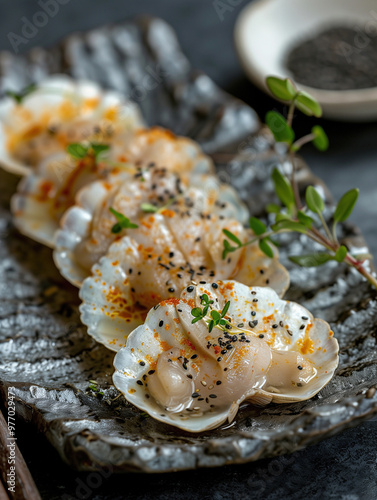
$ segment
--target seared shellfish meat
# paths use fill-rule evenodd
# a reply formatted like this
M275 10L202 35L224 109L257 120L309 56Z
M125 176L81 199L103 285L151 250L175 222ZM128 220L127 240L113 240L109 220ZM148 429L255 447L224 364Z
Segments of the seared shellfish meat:
M304 307L292 302L281 300L273 290L267 287L249 287L233 281L219 281L200 285L192 284L183 291L180 298L167 299L150 310L144 324L131 333L125 346L117 354L114 361L115 371L113 378L114 384L124 395L127 400L156 419L191 432L200 432L214 428L227 421L233 420L241 403L245 401L262 406L271 402L284 403L301 401L311 398L331 380L338 363L338 344L328 323L314 318Z

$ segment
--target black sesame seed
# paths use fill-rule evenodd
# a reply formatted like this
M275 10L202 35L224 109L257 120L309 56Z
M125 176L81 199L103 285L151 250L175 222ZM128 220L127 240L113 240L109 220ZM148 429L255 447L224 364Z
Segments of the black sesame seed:
M264 338L264 336L265 335L261 334L260 333L259 338L263 339L261 338Z
M260 274L264 274L264 270L262 269L260 269Z
M222 382L219 380L217 382L216 380L216 385L221 385Z
M178 312L182 312L182 309L177 309Z
M216 283L212 283L212 287L215 289L219 288L218 287L218 284Z
M188 373L187 378L192 379L193 378L191 374L189 374Z
M159 325L159 327L162 327L164 323L163 320L160 320Z
M133 271L131 267L128 271L129 274L132 274L132 270Z
M287 330L287 333L291 336L292 336L292 332L289 330Z
M139 361L139 363L141 366L145 366L145 362L143 361Z
M251 311L251 314L252 316L256 316L256 312L255 311Z
M209 397L212 398L217 398L217 395L213 394L210 394Z
M193 291L194 289L194 287L193 286L189 286L188 288L187 286L187 292L189 292L189 293Z
M226 366L223 371L224 371L224 372L228 370L228 368Z
M300 330L303 330L305 327L305 325L301 325L300 328Z
M201 239L201 237L197 237L195 240L195 242L199 242Z
M170 252L169 254L169 258L175 257L174 256L174 252Z
M198 283L202 284L206 284L206 281L201 281ZM198 274L199 274L199 273L198 272Z
M198 401L204 401L204 398L198 398Z
M239 328L243 328L244 327L244 323L240 323L236 326Z
M135 289L133 288L130 289L132 290L130 291L135 292Z
M218 357L217 359L217 363L218 362L222 361L222 357Z
M186 363L182 363L184 364L182 365L184 370L187 370L187 364Z
M221 355L222 353L223 355L227 353L227 351L228 350L224 349L221 351Z
M302 383L297 383L298 388L299 387L302 387Z
M182 278L182 275L178 273L177 276L178 278Z
M300 370L303 370L303 367L300 365L299 364L297 368Z
M302 316L303 321L304 320L308 320L309 318L305 316Z
M201 395L197 393L193 393L192 396L192 398L197 398Z
M191 357L191 359L195 359L199 356L197 354L193 354Z
M273 324L272 327L274 329L278 328L278 324Z
M266 281L266 284L269 284L270 282L270 280L268 278Z
M254 303L258 302L258 299L254 298L253 301Z
M252 295L256 295L256 292L255 291L251 291L251 293Z
M171 293L172 293L176 290L175 289L171 287L167 290Z
M149 394L145 394L145 398L149 399L150 398Z
M147 373L150 375L154 374L155 372L155 370L151 370Z
M283 321L280 321L279 323L280 327L283 327L284 326Z
M137 380L137 384L142 386L143 384L144 383L140 380Z
M145 373L142 378L143 378L144 382L146 380L147 376Z

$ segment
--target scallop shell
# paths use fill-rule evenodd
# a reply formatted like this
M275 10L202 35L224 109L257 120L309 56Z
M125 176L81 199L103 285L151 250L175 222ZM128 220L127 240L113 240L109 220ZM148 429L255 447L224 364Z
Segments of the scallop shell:
M13 211L16 225L22 233L50 247L54 247L54 233L59 227L59 220L63 213L75 203L75 196L79 189L92 181L102 178L108 178L112 171L116 176L119 171L123 172L132 169L130 162L136 163L142 168L156 164L163 166L169 171L178 173L186 185L195 177L199 183L202 175L214 172L214 167L210 158L203 154L199 147L195 142L185 138L176 136L169 131L159 128L134 130L118 135L114 140L122 142L122 155L118 155L119 149L112 141L110 150L106 154L106 161L100 162L91 175L87 176L87 171L82 169L83 161L75 161L63 152L58 153L46 158L36 169L29 179L22 181L12 203ZM55 197L63 191L67 192L64 205L60 199L59 211L52 210L51 206L55 204ZM231 187L223 186L222 191L224 198L234 202L235 195ZM247 208L238 201L243 218L247 217ZM157 155L154 162L150 162L152 155ZM215 176L211 184L215 186ZM129 164L125 159L129 157Z
M85 187L78 193L76 205L72 207L66 212L61 221L61 230L56 233L56 248L54 254L55 263L63 276L75 286L81 286L82 281L89 276L92 265L106 254L111 244L118 236L111 233L111 228L115 222L114 217L108 209L112 207L125 214L135 222L145 215L140 208L141 202L152 202L159 206L165 205L170 199L178 196L174 209L186 210L189 205L191 211L220 214L225 217L234 217L243 224L249 215L246 207L241 201L232 187L218 182L217 178L211 175L199 174L192 176L190 189L182 190L179 176L165 172L157 167L152 167L144 172L142 182L139 178L131 180L119 175L113 175L110 179L94 182Z
M150 310L144 324L135 329L128 338L127 343L115 356L113 382L128 401L158 420L190 432L202 432L219 426L227 420L231 423L243 401L263 406L271 402L278 403L296 402L309 399L319 392L331 379L338 364L338 344L328 324L322 320L313 318L310 312L298 304L281 300L273 290L267 287L249 287L233 281L217 282L218 288L213 288L211 284L191 286L183 291L180 298L167 300ZM210 307L220 312L228 300L230 305L225 317L233 327L230 329L214 327L209 333L208 321L202 319L192 325L193 316L191 312L194 307L204 308L201 302L204 293L215 302Z
M121 94L113 91L105 91L95 83L84 80L74 80L65 75L54 75L39 83L36 89L24 98L21 104L16 104L13 98L7 97L0 102L0 164L5 169L21 175L29 174L37 164L48 156L63 150L70 143L88 139L98 142L112 141L119 134L125 134L127 130L143 126L143 121L137 106L133 103L125 100Z
M53 248L55 239L55 233L59 226L59 222L65 211L75 203L76 194L83 186L100 178L108 178L113 171L106 163L94 161L90 159L76 160L62 152L50 156L39 165L37 172L24 177L18 185L17 192L11 199L11 208L15 225L21 233L43 244ZM124 165L120 172L126 177L131 177L137 169L131 165Z
M248 241L252 236L251 231L245 229L237 220L211 215L209 219L201 214L190 213L190 216L169 212L150 215L127 235L114 242L107 253L92 269L92 276L84 280L80 294L83 303L80 308L82 322L88 326L88 333L111 350L119 350L125 343L135 324L134 311L139 317L141 308L145 317L150 307L163 300L180 297L181 290L194 279L199 282L210 282L216 279L236 279L248 285L263 285L267 282L282 296L289 285L289 276L287 270L279 263L277 251L272 259L265 256L256 243L230 254L225 261L222 257L224 236L222 230L226 228L236 234L241 241Z

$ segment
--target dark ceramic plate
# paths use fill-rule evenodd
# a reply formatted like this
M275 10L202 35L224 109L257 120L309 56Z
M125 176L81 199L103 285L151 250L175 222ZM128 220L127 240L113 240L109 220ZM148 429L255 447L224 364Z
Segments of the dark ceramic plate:
M0 171L0 389L4 400L10 386L16 395L18 415L47 436L63 458L78 470L89 470L107 466L118 472L134 470L155 472L213 466L254 460L293 451L323 439L377 414L377 395L373 389L377 384L377 303L375 294L351 269L330 263L324 267L305 270L289 265L285 256L307 251L305 237L287 237L281 241L281 259L290 268L292 284L288 297L304 304L317 316L330 322L340 343L340 365L333 380L312 400L296 404L268 406L262 410L244 405L232 425L197 435L192 435L162 424L144 415L125 401L111 384L113 354L87 336L78 316L78 294L59 275L52 262L51 251L19 235L13 228L9 211L9 198L16 188L18 178ZM5 53L0 55L0 89L19 88L50 73L65 72L77 77L88 77L107 87L122 91L138 102L148 123L164 125L179 134L193 137L215 158L221 176L236 186L254 214L263 215L262 209L272 196L269 176L272 167L280 162L279 153L250 107L221 91L206 75L193 71L180 49L174 31L160 19L100 29L81 35L73 35L60 46L47 51L38 48L22 59ZM351 247L365 249L365 244L355 227L342 226L344 241ZM331 210L331 199L326 189L302 162L299 174L301 188L310 182L322 187L327 195L329 214ZM87 387L92 379L97 380L104 395L96 395Z

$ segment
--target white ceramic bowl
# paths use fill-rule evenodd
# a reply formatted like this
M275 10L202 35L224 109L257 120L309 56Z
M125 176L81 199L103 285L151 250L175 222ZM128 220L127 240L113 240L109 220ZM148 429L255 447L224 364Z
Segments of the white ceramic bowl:
M258 0L246 6L240 14L235 27L235 43L242 64L248 76L257 86L266 92L265 78L270 75L293 78L284 64L286 56L290 49L300 42L331 26L357 26L370 38L377 36L377 0ZM359 90L348 90L338 91L316 89L295 83L299 88L308 92L316 98L322 106L325 117L347 121L365 121L377 119L377 87Z

